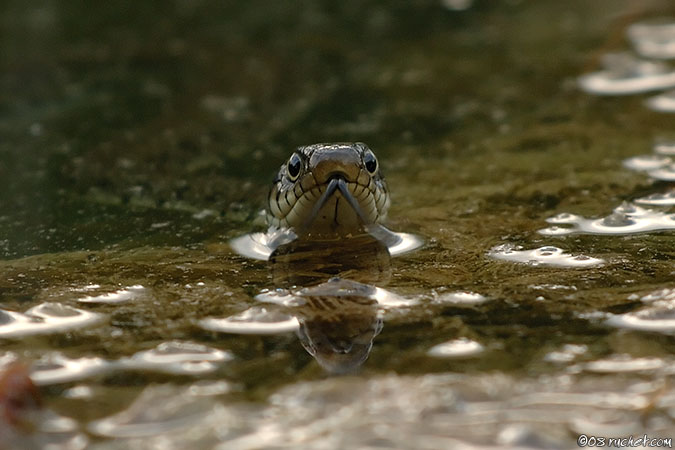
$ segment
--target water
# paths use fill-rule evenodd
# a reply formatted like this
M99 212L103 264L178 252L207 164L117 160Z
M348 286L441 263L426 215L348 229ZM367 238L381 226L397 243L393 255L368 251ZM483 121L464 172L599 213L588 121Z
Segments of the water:
M426 0L419 2L220 2L206 1L153 4L126 2L91 8L30 1L5 3L0 20L0 285L0 368L23 362L43 401L39 407L8 407L7 394L29 395L0 382L0 408L20 421L0 420L0 433L16 448L128 449L169 448L576 448L577 436L671 436L675 428L673 276L673 216L672 43L673 6L667 1L482 2ZM231 249L234 238L266 235L262 207L273 175L296 146L329 141L364 141L376 152L393 196L386 228L405 238L399 251L366 239L355 245L261 247L245 257Z

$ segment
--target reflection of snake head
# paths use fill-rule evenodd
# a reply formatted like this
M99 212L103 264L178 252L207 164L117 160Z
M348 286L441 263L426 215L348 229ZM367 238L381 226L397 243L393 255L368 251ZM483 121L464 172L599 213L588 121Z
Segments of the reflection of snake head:
M324 369L333 374L349 373L359 368L369 356L374 338L378 335L382 328L383 323L377 312L376 304L360 304L366 299L340 299L336 297L313 298L308 302L315 305L320 302L323 308L330 304L327 310L314 310L313 314L308 314L303 318L299 318L300 326L297 333L303 346L316 360Z
M269 194L267 216L269 225L276 228L292 228L301 233L341 235L356 234L363 230L364 226L376 223L383 219L389 206L389 197L386 184L380 172L377 160L372 151L363 143L337 143L335 144L316 144L298 148L280 169Z
M334 374L351 372L365 362L371 350L373 340L382 328L383 324L376 296L379 290L372 286L345 279L333 278L326 282L297 291L295 294L302 304L294 310L300 325L297 333L303 346L317 361L327 371Z

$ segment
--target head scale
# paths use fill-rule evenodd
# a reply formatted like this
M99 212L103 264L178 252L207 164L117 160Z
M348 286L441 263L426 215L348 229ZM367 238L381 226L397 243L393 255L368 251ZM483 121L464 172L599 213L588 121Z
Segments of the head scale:
M300 233L341 235L356 234L369 224L377 223L385 217L389 204L389 197L386 184L381 174L377 159L371 150L363 143L329 143L299 147L280 168L269 194L267 215L269 226L277 228L293 228Z

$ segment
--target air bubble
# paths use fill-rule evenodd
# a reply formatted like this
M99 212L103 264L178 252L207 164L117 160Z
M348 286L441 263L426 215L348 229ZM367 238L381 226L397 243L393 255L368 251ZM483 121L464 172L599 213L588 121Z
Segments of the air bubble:
M675 71L671 70L668 65L660 62L642 60L627 53L612 53L605 56L603 60L605 69L600 71L583 75L579 77L578 81L580 88L589 93L599 95L626 95L670 88L675 86Z
M580 233L585 234L595 234L618 235L675 229L675 221L666 213L640 207L630 203L624 203L615 209L613 213L606 217L594 220L576 216L576 220L567 223L573 227L565 228L551 227L538 230L541 235L564 235ZM548 222L556 222L558 216L546 220Z
M572 255L565 253L562 249L555 247L547 246L531 250L522 250L516 251L512 250L510 246L506 244L494 248L489 252L489 256L498 259L515 262L524 263L535 266L540 265L546 265L571 268L595 266L604 264L604 260L583 255Z
M659 20L660 21L642 22L632 24L627 31L627 35L637 53L646 58L663 59L671 59L675 58L675 22Z
M661 168L671 163L672 161L671 157L653 154L649 154L647 155L642 155L629 158L623 161L624 168L625 167L632 170L641 171L649 171Z
M99 323L103 320L104 316L100 314L74 308L58 303L42 303L22 313L0 310L0 338L17 338L31 335L55 333L84 327Z
M675 90L671 90L664 93L651 97L646 100L646 104L648 108L658 112L671 113L675 113Z
M430 356L440 358L464 358L476 356L484 351L484 346L478 342L465 338L460 338L433 346L426 353Z
M216 318L207 318L199 321L199 326L204 329L211 331L236 334L255 334L259 335L272 334L280 334L292 332L298 329L299 323L296 317L277 311L269 310L263 307L255 306L239 314L222 319Z
M647 172L651 178L662 181L666 181L670 182L675 181L675 165L671 164L655 170Z
M671 190L663 193L656 193L634 200L638 203L647 205L660 206L670 206L675 205L675 190Z

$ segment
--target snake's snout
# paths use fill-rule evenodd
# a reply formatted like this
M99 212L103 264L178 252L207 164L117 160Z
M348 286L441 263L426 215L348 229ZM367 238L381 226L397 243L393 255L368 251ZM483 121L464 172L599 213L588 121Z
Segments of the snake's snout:
M337 147L322 149L313 153L309 162L309 168L318 184L323 184L328 182L334 178L341 178L348 182L355 182L359 176L361 164L361 159L358 153L348 148Z

